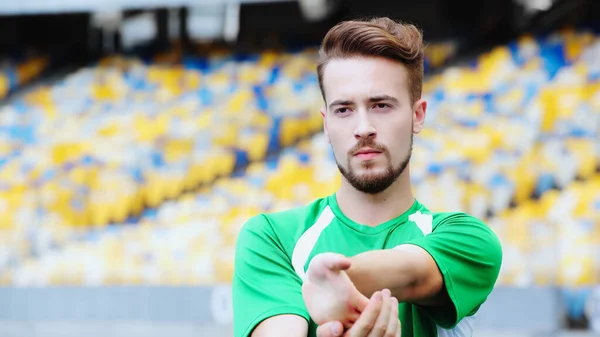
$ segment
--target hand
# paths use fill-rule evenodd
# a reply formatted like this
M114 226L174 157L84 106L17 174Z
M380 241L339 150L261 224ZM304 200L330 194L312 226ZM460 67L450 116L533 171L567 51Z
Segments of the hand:
M319 325L329 322L339 322L346 328L350 328L359 317L361 313L369 303L368 299L358 291L348 276L345 271L350 267L350 260L341 255L332 253L324 253L315 256L312 260L307 271L307 277L302 287L303 298L309 314L314 322Z
M342 322L329 322L322 325L317 328L317 337L401 337L401 328L398 316L398 302L396 298L392 297L389 290L385 289L381 292L376 292L372 297L368 305L360 317L352 327L344 333Z

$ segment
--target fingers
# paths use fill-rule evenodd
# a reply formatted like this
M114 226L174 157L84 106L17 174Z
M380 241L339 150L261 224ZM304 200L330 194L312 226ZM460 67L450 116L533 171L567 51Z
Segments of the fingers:
M389 289L385 289L381 291L382 297L382 303L381 310L372 329L368 336L371 337L384 337L386 334L390 320L391 312L391 293Z
M330 253L324 253L325 265L326 263L327 268L335 271L346 270L350 267L351 263L350 259L340 254Z
M345 329L350 329L355 323L359 318L361 314L359 311L355 310L348 314L347 319L342 322L341 322Z
M389 322L386 331L385 337L401 337L401 327L400 322L398 316L398 300L394 297L392 297L390 303L390 313Z
M364 311L368 305L370 301L369 298L368 298L358 291L356 291L353 296L350 302L356 309L359 313Z
M319 326L316 331L316 336L319 337L338 337L342 336L344 329L341 323L339 322L329 322Z
M351 262L348 258L340 254L334 253L322 253L317 255L312 259L310 263L307 271L307 275L308 279L315 282L326 278L333 273L330 272L336 273L340 271L346 270L350 268Z
M340 322L331 322L323 324L317 328L317 337L341 337L345 328L349 329L344 337L401 337L401 327L398 315L398 301L395 297L391 297L391 292L385 288L382 292L377 292L373 295L366 308L351 327L345 326Z
M381 292L378 291L373 294L369 303L356 322L352 327L352 328L348 330L347 337L366 337L370 332L374 326L377 319L381 311L382 307L382 301L383 301Z

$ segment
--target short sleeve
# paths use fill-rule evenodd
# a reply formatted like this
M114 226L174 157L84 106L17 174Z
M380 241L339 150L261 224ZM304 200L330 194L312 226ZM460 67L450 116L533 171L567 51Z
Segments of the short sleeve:
M264 320L273 316L285 314L294 314L303 317L309 322L309 315L305 307L301 290L302 284L300 278L295 274L289 259L276 236L270 223L264 215L259 215L250 219L241 229L236 244L234 274L232 284L234 316L234 337L249 337L255 327Z
M502 248L499 240L493 231L481 220L463 213L455 213L443 218L430 234L413 240L407 243L419 246L428 252L434 259L443 276L445 287L452 302L449 307L419 307L424 311L442 328L451 329L465 317L475 314L487 298L493 289L498 278L502 261Z

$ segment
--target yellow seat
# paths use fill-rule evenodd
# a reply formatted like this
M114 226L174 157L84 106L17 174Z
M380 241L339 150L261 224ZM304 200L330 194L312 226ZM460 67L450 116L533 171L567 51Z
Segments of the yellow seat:
M213 134L212 145L220 147L226 147L233 146L236 142L240 129L238 125L232 124L221 124L217 130L216 128Z
M148 207L155 208L161 203L163 199L161 191L162 184L161 179L159 175L153 172L148 172L147 180L144 187L145 193L145 202Z
M138 141L142 142L146 142L151 141L161 136L165 135L168 125L169 125L168 116L164 115L159 115L155 118L149 118L142 114L135 114L134 121L134 128L136 136Z
M281 146L286 147L291 145L298 140L299 136L301 133L302 125L299 119L292 117L288 117L283 120L281 124L280 135L280 140Z
M99 199L92 199L89 208L89 212L90 216L89 217L90 225L93 225L95 227L102 227L109 222L109 215L107 211L107 207L102 200L98 198Z
M170 173L165 177L165 199L174 199L184 191L184 181L183 170L182 172Z
M264 175L267 171L267 167L265 163L266 162L258 161L257 162L253 162L248 165L246 169L246 175L250 177L259 176L260 176Z
M44 57L36 57L28 60L18 65L16 70L17 78L17 82L21 85L28 83L37 76L45 69L48 64L48 59Z
M89 144L78 142L66 142L64 143L56 144L52 150L52 155L53 163L57 165L61 165L67 162L76 160L89 151Z
M308 122L309 128L313 133L315 132L322 131L323 129L323 118L320 113L316 113L316 108L314 111L310 111L308 114L309 124Z
M265 133L257 133L243 137L239 140L238 147L248 153L248 159L252 162L258 161L264 158L268 149L269 141L269 135Z
M596 158L590 154L594 152L594 140L578 139L569 139L566 141L566 145L569 151L575 155L579 162L577 173L580 177L584 179L588 179L595 173L597 162Z
M508 171L508 177L514 185L515 189L514 199L517 204L522 203L530 198L534 191L538 176L537 165L535 151L532 151L521 157L514 167L514 168Z
M226 176L230 174L233 170L235 166L236 159L234 154L230 152L223 152L217 154L213 162L215 170L217 176Z
M2 98L6 97L10 89L10 84L8 76L3 73L0 73L0 98Z
M465 130L464 135L460 140L461 142L459 146L461 147L461 151L464 156L475 164L480 164L488 161L490 154L489 147L490 149L490 136L486 134L478 132L469 132Z
M214 180L216 176L216 170L215 166L212 166L214 159L207 157L205 161L201 162L194 163L192 167L193 174L194 174L196 185L205 184Z
M181 185L181 191L188 191L190 190L196 186L195 179L197 179L197 175L192 171L192 165L186 167L186 169L182 170L182 174L180 183Z
M15 214L13 213L15 209L10 200L10 195L5 192L1 192L0 197L0 230L5 230L12 229L16 227Z
M254 113L249 114L253 117L248 121L247 125L258 130L268 130L272 127L273 121L270 116L264 113L257 110L255 110Z
M558 284L564 286L590 286L597 276L593 274L595 272L592 259L593 251L591 241L589 236L563 236L563 249L559 262L559 269Z
M192 149L194 144L192 139L169 139L165 144L163 152L165 160L168 164L172 164L188 158L191 154Z
M115 209L114 215L113 216L113 220L117 223L124 223L125 221L131 213L132 207L132 196L128 193L117 193L117 203Z
M258 68L254 65L244 65L240 67L237 80L242 84L253 84L259 82L260 79L262 74L258 71Z

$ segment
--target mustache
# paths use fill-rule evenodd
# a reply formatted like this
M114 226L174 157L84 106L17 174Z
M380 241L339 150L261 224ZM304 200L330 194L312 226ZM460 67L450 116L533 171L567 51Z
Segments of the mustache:
M368 147L381 152L383 153L387 153L387 149L385 146L378 144L373 141L369 139L367 139L361 138L355 146L354 146L349 150L349 154L352 155L356 153L358 151L363 148Z

